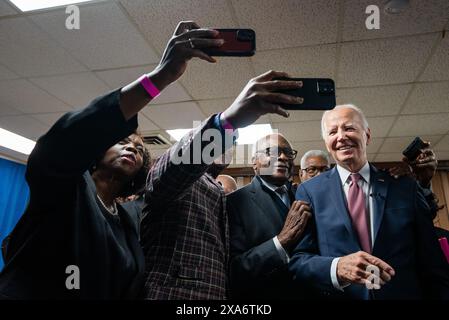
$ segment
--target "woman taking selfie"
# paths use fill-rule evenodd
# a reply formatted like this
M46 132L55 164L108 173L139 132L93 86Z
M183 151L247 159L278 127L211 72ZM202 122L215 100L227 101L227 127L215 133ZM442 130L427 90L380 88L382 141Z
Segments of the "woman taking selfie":
M140 208L136 202L117 203L116 198L125 198L141 188L145 181L149 160L149 155L140 136L135 133L138 125L137 114L161 90L179 78L185 71L189 59L196 57L211 62L216 61L199 49L218 46L223 42L214 38L217 34L215 30L202 29L194 22L181 22L169 42L159 64L153 72L122 88L94 100L85 109L64 115L37 143L29 158L26 175L30 190L30 201L24 214L3 246L5 266L0 275L0 299L103 299L138 298L143 284L144 259L139 242Z

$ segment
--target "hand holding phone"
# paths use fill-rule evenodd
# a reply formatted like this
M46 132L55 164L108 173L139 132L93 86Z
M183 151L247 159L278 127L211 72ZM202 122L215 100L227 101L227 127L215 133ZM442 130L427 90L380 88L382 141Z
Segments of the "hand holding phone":
M213 29L218 31L219 33L216 38L224 39L224 44L217 48L206 48L202 50L210 56L250 56L254 55L256 48L256 35L254 30L250 29Z
M410 161L414 161L418 157L421 152L421 148L422 149L427 146L426 145L420 137L416 137L407 147L403 152L403 155Z
M291 110L331 110L336 106L335 87L334 81L332 79L322 78L280 78L277 80L302 81L303 84L301 88L290 90L282 91L282 93L303 98L303 104L283 104L282 107Z

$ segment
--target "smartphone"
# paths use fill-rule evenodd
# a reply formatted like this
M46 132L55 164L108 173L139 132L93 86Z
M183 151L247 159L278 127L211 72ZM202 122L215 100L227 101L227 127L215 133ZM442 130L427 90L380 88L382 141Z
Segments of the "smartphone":
M254 30L250 29L214 29L220 32L217 38L224 39L225 43L221 46L216 48L206 48L202 50L210 56L252 56L255 54L256 46L256 35Z
M413 161L418 157L421 152L421 148L422 150L425 146L425 144L423 141L420 137L416 137L407 147L402 153L408 160Z
M336 106L335 85L334 81L332 79L324 78L279 78L278 80L303 81L303 87L298 89L281 91L283 93L303 98L304 102L301 104L284 104L282 107L289 110L328 110L332 109Z

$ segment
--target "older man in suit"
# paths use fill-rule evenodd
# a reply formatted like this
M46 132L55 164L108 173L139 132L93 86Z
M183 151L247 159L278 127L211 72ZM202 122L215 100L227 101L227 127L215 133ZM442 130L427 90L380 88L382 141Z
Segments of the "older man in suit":
M301 286L306 285L329 297L356 299L418 299L430 297L449 298L449 280L446 273L447 269L440 251L429 215L429 206L418 183L409 177L402 177L395 179L386 172L379 171L367 161L366 148L372 136L367 121L360 109L352 105L343 105L323 114L322 123L322 132L327 149L331 153L337 164L335 168L301 184L297 191L296 198L311 203L313 218L306 231L303 239L296 248L289 268Z
M297 298L299 293L297 289L292 287L292 279L287 269L291 251L300 237L310 214L308 206L302 202L294 202L294 197L288 181L292 173L293 161L297 153L282 134L271 134L257 141L253 148L253 166L255 177L250 184L227 196L227 205L230 217L231 253L231 293L233 298L267 298L288 299Z

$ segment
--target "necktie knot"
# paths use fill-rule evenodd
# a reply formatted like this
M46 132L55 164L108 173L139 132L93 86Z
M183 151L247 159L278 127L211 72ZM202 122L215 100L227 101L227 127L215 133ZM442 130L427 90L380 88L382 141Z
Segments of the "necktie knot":
M350 176L352 183L353 183L357 184L360 179L361 179L361 175L358 173L352 173Z
M281 195L281 196L287 193L287 187L284 185L275 189L275 192Z

